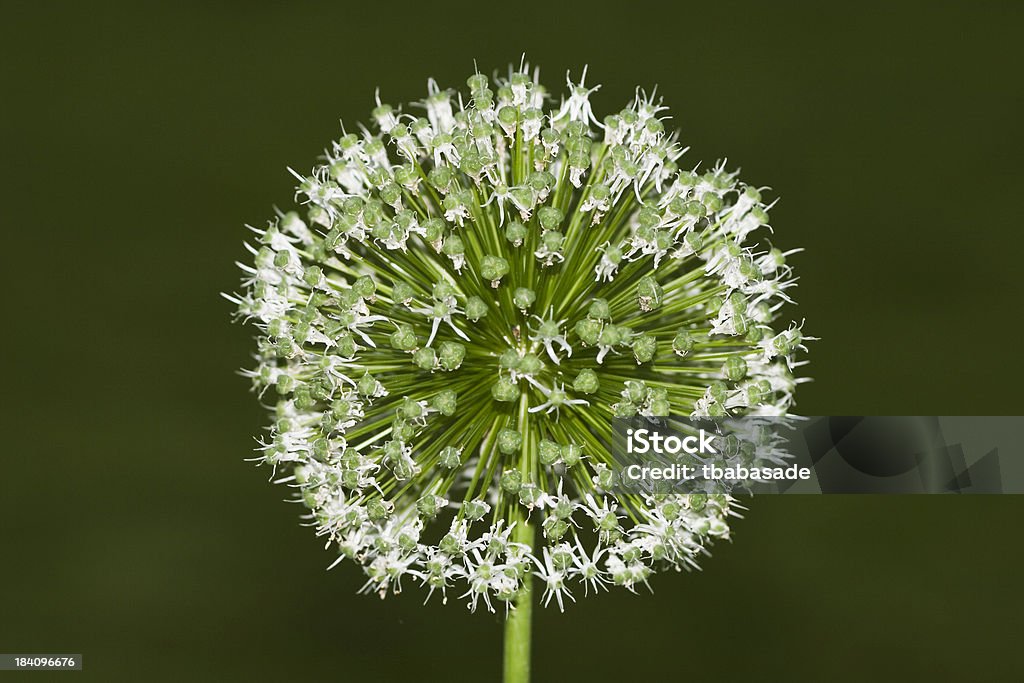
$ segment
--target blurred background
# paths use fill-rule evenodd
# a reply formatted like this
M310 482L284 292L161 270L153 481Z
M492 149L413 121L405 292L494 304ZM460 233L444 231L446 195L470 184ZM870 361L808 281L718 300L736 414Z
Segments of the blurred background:
M500 671L500 619L453 604L421 606L418 589L385 602L354 594L363 581L353 566L324 572L331 559L264 471L244 462L265 417L235 369L249 363L250 330L230 324L231 307L217 293L235 289L247 231L293 201L287 166L308 170L340 126L368 118L375 86L390 103L419 99L428 76L461 88L476 62L485 73L518 61L524 50L553 90L588 63L598 112L620 109L638 86L658 86L692 150L684 159L709 163L723 157L782 198L772 214L776 244L807 249L792 260L801 278L796 311L817 341L797 408L804 414L1021 414L1021 144L1024 5L1017 3L728 3L579 5L512 3L250 3L5 3L0 30L0 208L6 393L0 501L0 652L83 653L89 680L496 680ZM536 612L535 680L1022 680L1022 497L863 497L760 498L699 574L656 576L653 595L601 594L567 609Z

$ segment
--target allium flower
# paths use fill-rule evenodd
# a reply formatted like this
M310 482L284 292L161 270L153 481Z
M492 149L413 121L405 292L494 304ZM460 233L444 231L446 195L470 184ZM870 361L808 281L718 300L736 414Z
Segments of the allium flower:
M598 120L588 100L596 88L569 80L567 94L553 98L526 67L494 80L478 73L468 78L466 92L443 90L430 80L426 99L399 109L379 102L371 114L374 128L345 133L326 150L326 159L307 175L295 173L302 210L279 215L257 234L241 293L229 297L259 330L257 367L247 372L260 396L274 399L274 417L257 458L294 490L329 549L366 570L365 590L382 595L420 584L429 595L456 596L472 608L503 609L537 576L543 603L563 606L588 593L616 585L634 591L661 568L691 569L714 538L727 537L736 502L727 496L611 494L615 478L609 451L612 416L785 414L793 403L795 352L804 349L801 325L777 322L794 281L784 253L763 240L771 227L762 189L746 184L722 164L702 172L677 165L685 150L666 128L667 108L642 92L620 112Z

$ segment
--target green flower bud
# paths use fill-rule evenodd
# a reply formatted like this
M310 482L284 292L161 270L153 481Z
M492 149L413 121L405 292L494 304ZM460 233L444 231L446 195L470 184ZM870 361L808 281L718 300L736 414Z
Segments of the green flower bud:
M538 449L539 455L539 459L542 465L550 466L556 463L561 458L561 449L559 445L553 441L545 439L540 441Z
M344 358L349 358L353 357L356 351L356 345L353 336L347 332L343 332L335 339L337 354Z
M308 385L304 385L297 387L294 393L294 400L297 408L301 410L311 410L316 404L315 400L312 398L310 389Z
M552 512L555 517L560 520L566 520L571 517L574 509L570 500L564 496L561 496L557 501Z
M485 501L479 500L473 500L465 503L462 509L466 518L472 521L480 521L487 515L491 508Z
M513 349L506 349L499 357L498 363L501 368L510 370L519 368L521 362L521 358L517 351Z
M637 415L639 411L637 405L628 401L623 401L612 405L614 417L632 417Z
M423 370L433 370L437 363L437 357L434 349L427 347L423 347L413 353L413 361L416 366Z
M558 541L568 532L569 526L565 521L550 516L543 524L543 532L545 537L553 541Z
M513 429L506 428L499 431L497 443L499 451L505 455L509 455L519 452L521 448L523 438L521 433Z
M288 324L286 320L282 319L273 319L267 329L267 334L272 337L282 336L286 333Z
M441 193L446 193L454 178L454 174L450 168L446 166L437 166L428 173L428 183Z
M390 516L393 506L389 503L380 499L373 499L367 506L367 514L370 520L378 523L383 521Z
M404 442L412 439L415 434L415 429L412 424L407 422L399 416L392 422L392 433L396 439Z
M280 358L288 358L294 355L296 350L293 340L289 337L285 336L278 339L276 344L277 356Z
M430 494L426 494L417 501L417 510L422 517L428 518L432 518L446 505L446 501L441 497Z
M749 330L749 323L747 317L742 314L735 314L732 319L733 327L737 336L741 336L747 334Z
M442 280L433 285L432 290L432 296L435 300L440 301L446 300L456 296L456 289L451 283L446 280Z
M718 403L723 403L726 401L728 394L728 387L723 381L715 381L711 382L708 388L711 398Z
M391 290L391 297L395 303L401 303L408 304L416 296L416 292L412 287L405 283L395 283L393 288Z
M752 259L746 257L741 259L739 265L739 273L746 279L755 281L763 279L763 274L760 268Z
M532 289L521 287L515 290L513 297L513 302L515 306L521 310L526 310L536 301L536 294Z
M360 379L357 384L357 389L359 393L365 396L371 396L376 393L378 386L377 380L368 371Z
M574 327L574 331L583 343L589 346L593 346L597 344L602 329L600 323L591 319L580 319Z
M438 411L442 416L450 416L454 415L457 407L457 394L455 390L449 389L444 389L435 396L431 402L432 407Z
M373 297L376 291L376 285L370 276L361 276L352 284L352 289L359 297L366 299Z
M343 290L337 294L339 307L344 311L350 311L359 303L361 299L353 289L349 288L350 289Z
M597 392L600 387L599 379L595 371L591 369L583 369L577 375L574 381L573 387L576 392L587 394L593 394Z
M793 347L788 336L784 333L776 335L771 341L771 344L776 353L783 356L791 354L793 350Z
M385 442L382 449L384 456L384 462L388 464L393 464L399 461L403 458L403 442L400 440L393 439ZM358 466L358 459L354 454L350 460L346 455L345 467L354 467Z
M708 192L701 198L704 205L709 213L715 213L721 210L723 203L720 197L713 193Z
M610 307L608 301L602 298L596 298L591 303L588 309L588 316L598 320L610 320L611 318Z
M407 397L402 400L399 411L405 418L410 419L418 418L424 414L423 407L416 401Z
M582 457L582 450L577 444L568 444L561 447L561 458L566 467L569 468L576 466L580 461Z
M512 494L517 494L522 485L522 473L516 469L511 469L505 471L502 475L500 481L501 488L506 492Z
M644 276L638 281L637 290L638 303L643 311L649 311L660 307L662 302L663 294L663 289L652 276Z
M674 352L678 355L683 356L687 354L692 350L694 342L689 332L683 328L677 329L677 331L672 344Z
M480 298L476 296L472 296L467 299L465 307L465 315L469 321L476 322L487 315L488 309L487 304Z
M596 482L598 487L604 490L611 490L616 484L617 479L614 471L605 467L597 471Z
M354 491L360 489L359 481L360 477L358 472L354 470L347 470L342 473L341 480L342 485L347 489ZM397 479L404 480L411 478L413 471L411 467L406 463L402 462L394 469L394 473Z
M507 225L505 232L505 237L513 246L517 247L521 245L527 236L527 229L523 224L517 221L512 221Z
M633 340L632 347L635 359L639 363L643 363L651 361L655 356L657 348L657 342L655 336L644 334L637 337Z
M438 547L442 552L450 556L459 556L463 554L462 548L460 542L452 533L448 533L439 542Z
M312 453L315 459L321 462L327 461L330 453L330 448L329 441L325 438L322 437L315 440L312 444Z
M459 163L459 170L469 176L475 178L479 176L483 168L483 164L481 156L475 149L468 149L461 157Z
M565 548L557 548L551 555L552 566L559 571L566 571L574 564L574 556L572 552L564 549Z
M439 454L439 462L440 466L446 469L453 469L457 467L461 464L461 455L458 449L452 446L447 446L442 449Z
M308 266L303 273L303 281L311 287L313 287L320 283L323 276L323 272L321 268L317 266Z
M492 286L496 287L501 278L505 276L509 271L509 264L507 260L499 256L486 255L481 259L480 272L482 278L491 282Z
M520 391L516 383L509 378L505 377L501 377L492 387L491 391L494 399L501 402L512 402L518 400L520 395Z
M397 350L406 351L410 351L414 349L419 345L415 334L411 326L403 323L399 325L397 330L390 335L390 342L392 347Z
M281 395L285 395L291 392L294 388L295 382L294 378L286 374L282 374L277 377L275 387L276 385L276 391Z
M625 383L625 395L627 396L628 400L634 403L641 403L646 400L648 390L646 384L641 380L627 380Z
M684 240L687 245L694 253L699 253L703 247L703 237L702 233L695 231L690 231L685 235Z
M668 417L671 412L671 406L669 401L665 399L656 399L651 401L649 411L652 416L657 417Z
M348 417L351 413L352 406L351 401L340 399L331 403L331 414L338 420L342 420Z
M744 378L747 373L747 363L740 355L729 356L723 366L723 374L730 380L735 382Z
M445 238L442 250L443 253L451 257L463 255L465 252L465 248L462 240L459 236L452 233Z
M499 122L507 126L510 126L518 121L518 110L514 107L505 105L498 110L498 118Z
M554 230L543 233L541 240L544 247L548 252L556 252L560 250L564 239L564 235L561 232Z
M660 213L654 206L644 206L638 214L637 219L640 226L651 228L658 226L662 218Z
M310 326L308 322L301 322L294 327L292 336L295 342L300 345L306 342L308 338L310 330Z
M532 353L527 353L520 359L519 369L523 374L531 376L535 375L543 369L543 363L537 355Z
M425 220L421 225L423 231L424 239L428 244L435 245L435 248L439 247L444 236L445 228L444 220L436 217Z
M441 343L438 353L441 366L446 370L452 371L460 367L466 355L466 349L464 345L457 342L446 341Z
M599 341L602 346L607 346L614 347L624 342L626 335L623 330L627 328L610 324L604 326L599 337Z
M530 186L538 192L551 189L556 184L556 178L550 173L546 171L536 171L530 174L528 182ZM554 220L556 217L559 222L564 215L561 211L554 207L544 207L554 209L557 213L551 213L548 220ZM544 208L540 209L543 213Z
M519 491L519 502L526 507L535 507L541 498L542 492L535 484L527 483L522 486Z

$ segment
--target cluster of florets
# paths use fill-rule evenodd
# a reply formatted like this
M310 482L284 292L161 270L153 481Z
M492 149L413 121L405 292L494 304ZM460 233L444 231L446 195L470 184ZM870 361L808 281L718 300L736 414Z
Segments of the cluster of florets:
M761 189L744 184L721 164L703 174L677 166L684 150L665 128L665 107L642 94L620 113L598 120L588 100L596 89L573 83L556 104L527 68L494 80L474 73L463 95L429 84L427 98L403 111L379 102L371 115L376 129L345 134L327 149L325 162L297 179L303 211L280 215L257 233L242 292L230 297L259 330L257 368L247 372L261 396L274 395L274 418L258 457L296 491L328 546L365 567L368 589L383 595L411 580L446 595L454 585L471 606L508 603L531 574L544 581L544 601L571 599L574 584L588 591L615 584L633 590L660 567L691 568L713 538L727 536L736 502L724 495L638 495L614 492L616 474L609 452L612 416L785 414L793 402L795 353L804 348L800 325L775 326L793 280L784 252L751 239L770 225Z

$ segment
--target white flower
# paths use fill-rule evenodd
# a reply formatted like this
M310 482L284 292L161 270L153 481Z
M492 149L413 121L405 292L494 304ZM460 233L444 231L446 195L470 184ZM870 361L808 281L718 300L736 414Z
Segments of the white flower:
M692 568L714 538L727 538L734 501L724 497L700 506L685 494L646 499L620 494L603 424L617 415L784 415L792 406L807 335L780 316L796 282L785 252L759 240L772 230L761 189L743 183L721 163L704 173L677 167L683 152L661 100L640 91L624 109L598 123L584 73L562 98L550 96L526 63L497 80L475 72L461 94L428 81L426 99L407 107L388 105L376 93L371 125L331 142L323 163L297 177L300 212L279 213L264 228L252 228L241 292L224 295L258 333L254 367L241 372L274 411L254 457L303 504L310 524L333 552L365 569L364 593L400 592L407 577L446 600L449 586L474 609L513 609L532 575L544 582L541 602L565 608L580 583L586 592L616 585L633 591L659 568Z
M560 611L564 611L564 598L575 601L569 589L566 585L567 573L565 569L558 569L554 566L550 549L546 546L543 550L543 562L537 560L538 571L534 574L544 582L545 589L543 595L544 606L547 606L553 597L555 599Z

